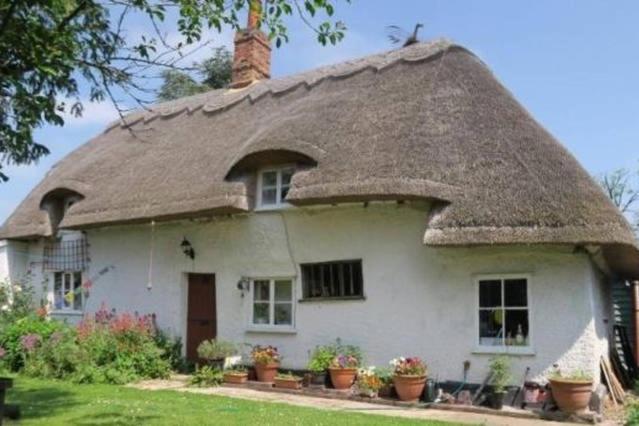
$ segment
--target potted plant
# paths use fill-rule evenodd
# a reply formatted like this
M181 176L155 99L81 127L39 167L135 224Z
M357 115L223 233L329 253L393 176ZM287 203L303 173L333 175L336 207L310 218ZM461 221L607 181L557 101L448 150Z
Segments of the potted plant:
M382 367L374 369L376 374L380 380L382 385L378 392L379 397L389 398L393 397L393 370L388 367Z
M251 355L254 365L258 381L263 382L273 382L280 364L280 356L276 348L272 346L255 346L252 351Z
M592 376L587 374L582 371L577 371L563 376L558 369L549 379L552 395L556 403L560 410L569 413L576 413L585 411L589 404L591 398L593 382Z
M233 356L238 354L238 348L234 343L215 339L211 339L202 341L197 348L197 352L200 359L206 360L209 365L218 369L223 370L227 357Z
M248 378L248 372L246 367L241 366L237 366L224 371L224 382L234 384L243 384L247 382Z
M427 371L426 365L417 357L401 357L390 361L394 373L393 380L395 388L400 400L405 401L417 401L421 396L425 386Z
M356 382L356 387L360 395L371 398L377 398L379 390L384 386L383 382L376 372L375 367L372 366L367 368L363 368L358 371Z
M490 371L492 375L491 382L492 386L491 403L492 408L499 410L502 409L504 397L506 393L505 387L511 379L510 366L510 361L508 357L504 355L500 355L492 358L489 365Z
M313 385L322 386L326 384L326 373L335 355L335 348L330 345L326 345L322 346L317 346L312 353L307 367L311 374L311 379L310 383Z
M359 363L357 358L352 355L339 354L333 358L329 367L330 378L334 388L340 390L349 389L352 385L356 376Z
M278 373L274 379L275 383L275 387L279 388L288 389L292 389L296 390L301 388L302 384L302 378L291 373Z

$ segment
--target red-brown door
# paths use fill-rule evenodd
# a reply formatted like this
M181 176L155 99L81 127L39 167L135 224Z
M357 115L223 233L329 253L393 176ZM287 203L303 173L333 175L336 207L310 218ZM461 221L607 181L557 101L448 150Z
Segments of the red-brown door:
M197 347L203 340L215 338L217 334L216 313L215 278L215 274L188 274L188 301L187 324L186 353L188 360L195 362L198 360L197 351Z

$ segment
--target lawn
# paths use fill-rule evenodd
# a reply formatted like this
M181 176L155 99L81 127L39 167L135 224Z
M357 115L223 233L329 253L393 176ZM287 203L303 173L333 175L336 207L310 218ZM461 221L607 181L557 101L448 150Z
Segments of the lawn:
M207 424L226 425L332 425L337 424L360 425L451 425L443 422L426 422L372 415L321 410L287 405L170 391L146 391L112 385L77 385L61 382L30 379L19 377L15 383L15 387L8 392L8 402L20 404L22 412L21 425L141 425L203 425Z

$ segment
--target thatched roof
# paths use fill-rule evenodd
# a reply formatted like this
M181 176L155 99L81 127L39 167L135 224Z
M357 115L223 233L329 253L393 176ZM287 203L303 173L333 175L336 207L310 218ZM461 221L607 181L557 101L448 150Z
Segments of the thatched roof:
M425 220L424 242L429 245L520 244L564 244L613 246L625 258L626 271L639 276L639 251L629 225L573 156L530 116L475 55L463 48L443 40L416 45L280 79L259 82L243 90L218 90L155 106L151 111L128 115L126 126L116 123L62 160L19 206L0 231L0 238L25 238L48 234L52 231L40 202L49 192L63 187L85 197L70 208L60 226L74 228L249 211L252 201L252 187L233 175L269 159L275 161L293 158L307 166L295 174L288 200L295 205L388 199L424 199L434 201L438 210Z

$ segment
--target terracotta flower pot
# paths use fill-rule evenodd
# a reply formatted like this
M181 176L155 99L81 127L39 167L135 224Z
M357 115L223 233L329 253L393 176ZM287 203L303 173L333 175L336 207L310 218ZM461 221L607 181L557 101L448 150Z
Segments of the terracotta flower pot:
M405 401L417 401L422 396L426 381L426 376L396 375L393 378L394 386L400 400Z
M355 379L357 372L357 368L329 368L329 372L332 384L334 388L339 390L348 389L351 387Z
M241 384L246 383L248 379L248 373L225 373L224 376L224 383Z
M275 386L276 388L289 389L294 389L296 390L301 388L302 386L301 379L292 379L288 378L286 379L280 378L276 378L274 380Z
M549 379L551 387L552 395L559 408L566 413L575 413L585 411L589 404L592 392L592 381L579 381L564 379Z
M273 382L276 375L279 367L279 363L258 364L256 363L254 367L256 372L258 382Z

